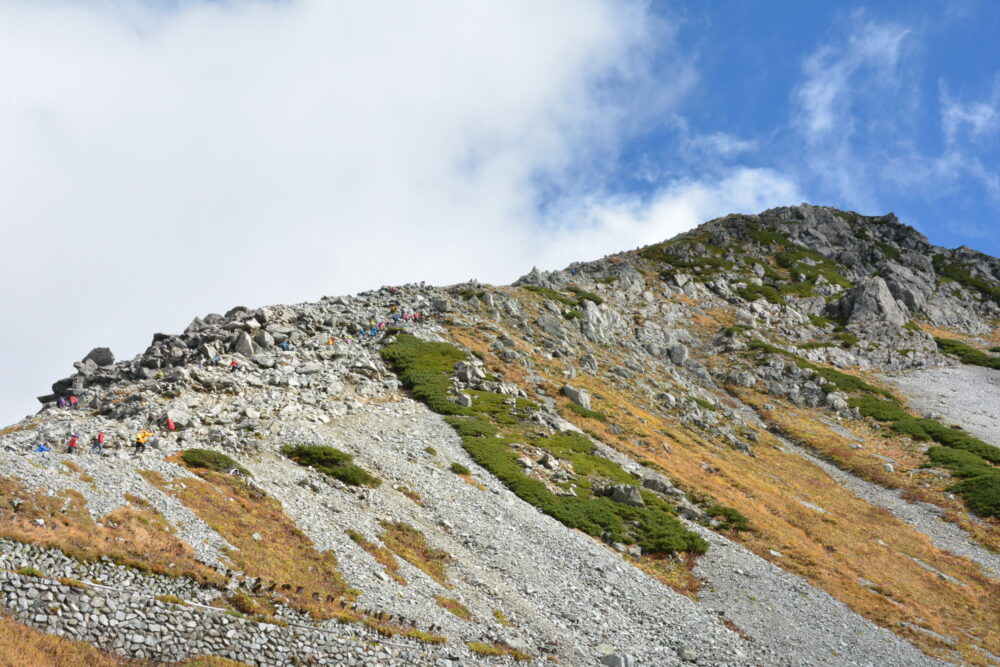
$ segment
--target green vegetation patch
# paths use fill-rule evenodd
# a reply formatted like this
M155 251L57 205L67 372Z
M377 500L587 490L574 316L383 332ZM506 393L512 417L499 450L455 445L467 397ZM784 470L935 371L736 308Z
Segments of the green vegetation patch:
M204 469L219 472L235 469L245 476L251 476L248 470L239 465L234 459L223 453L212 450L195 448L186 450L181 453L181 460L187 467L191 468Z
M989 463L1000 463L1000 450L960 430L940 424L935 420L911 416L896 402L865 397L850 400L852 405L858 407L863 415L882 421L890 422L893 430L910 436L917 440L932 440L942 445L929 448L927 454L931 464L948 468L957 476L966 479L948 489L961 496L972 511L982 516L1000 517L1000 471Z
M462 464L457 462L453 462L450 466L450 471L458 475L470 475L471 473L470 469Z
M713 504L706 508L705 512L709 516L722 522L722 528L726 530L745 531L750 529L749 522L746 516L733 508L718 504Z
M638 485L635 478L613 462L597 455L592 439L577 433L559 433L546 437L530 436L532 428L523 422L532 403L520 398L515 406L508 405L509 397L483 393L474 395L473 407L459 415L447 408L446 419L462 437L463 446L475 462L486 469L522 499L566 525L606 540L639 545L647 553L704 552L708 545L700 536L684 528L667 502L648 492L642 492L645 507L632 507L595 494L592 487L606 483ZM442 343L427 343L406 333L383 348L382 355L403 378L424 378L433 375L433 381L448 384L447 374L465 355L456 347ZM573 495L556 495L541 481L528 476L517 460L522 455L516 446L525 442L573 465L576 477L572 484ZM426 390L421 398L434 410L436 405L426 398L435 394Z
M798 367L813 370L828 383L837 389L849 394L861 391L890 398L894 398L893 394L887 390L876 387L855 376L831 368L818 366L800 356L759 340L750 343L750 349L781 355L793 360Z
M568 408L581 417L595 419L604 422L608 421L605 413L586 408L576 403L570 402Z
M938 275L944 278L952 280L967 288L979 292L982 296L1000 304L1000 286L978 277L972 275L969 268L961 264L948 262L942 255L936 255L933 261L934 267Z
M381 481L353 463L353 456L336 448L320 445L285 445L281 450L284 455L301 466L312 468L328 476L339 480L349 485L375 487L380 485Z
M435 412L445 415L465 415L472 414L472 410L458 405L449 399L450 378L454 371L456 363L466 358L465 353L449 343L423 341L409 334L401 334L396 337L395 341L381 349L381 356L397 374L405 387L410 390L414 397L425 403Z
M961 362L965 364L982 366L987 368L996 369L1000 369L1000 357L992 356L963 342L958 340L935 337L934 339L938 347L943 353L957 356Z
M597 305L603 304L603 298L593 293L574 285L569 285L566 290L573 293L572 297L553 289L534 285L525 285L523 289L539 294L550 300L558 302L576 309L582 307L584 301L590 301ZM584 315L579 313L581 318Z

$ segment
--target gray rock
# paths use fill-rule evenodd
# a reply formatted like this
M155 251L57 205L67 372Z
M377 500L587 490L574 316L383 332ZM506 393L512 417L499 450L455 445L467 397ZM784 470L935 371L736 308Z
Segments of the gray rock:
M103 367L112 365L115 361L115 357L109 348L103 347L93 348L83 359L82 362L92 361L97 367Z
M600 663L608 667L635 667L636 663L635 658L628 654L611 653L613 654L606 654L600 658Z
M231 350L248 358L254 356L256 352L253 341L247 332L240 332L237 336L235 341L232 346Z
M901 327L909 318L899 306L886 284L885 280L880 277L864 278L853 288L846 295L841 305L843 311L849 322L854 323L884 322Z
M579 389L569 385L565 385L562 390L562 393L572 401L586 409L591 409L591 404L589 392L585 389Z
M682 365L687 361L689 354L688 348L682 344L676 344L671 347L669 351L671 360L675 365Z
M638 487L627 484L622 484L604 488L603 495L609 496L613 501L636 507L641 507L645 505L640 493Z

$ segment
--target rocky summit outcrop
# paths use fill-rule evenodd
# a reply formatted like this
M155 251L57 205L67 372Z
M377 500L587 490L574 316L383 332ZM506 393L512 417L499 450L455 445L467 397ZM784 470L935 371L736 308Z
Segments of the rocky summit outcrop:
M211 654L248 664L365 664L774 665L994 664L1000 660L996 595L1000 570L1000 426L985 407L1000 381L1000 261L968 249L941 249L891 215L874 217L807 204L715 219L670 241L553 271L534 270L507 288L471 283L444 288L410 284L346 296L196 317L182 333L156 333L145 352L125 361L95 347L40 400L42 411L0 431L0 587L7 612L22 623L126 657L164 662ZM955 406L964 392L976 405Z

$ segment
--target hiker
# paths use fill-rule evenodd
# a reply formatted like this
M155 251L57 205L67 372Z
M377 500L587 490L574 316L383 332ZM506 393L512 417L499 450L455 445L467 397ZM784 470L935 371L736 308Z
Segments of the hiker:
M153 436L152 432L147 430L143 430L136 435L133 455L137 455L145 450L147 441Z
M79 405L79 399L74 395L69 396L69 407L72 409L78 409Z
M79 437L78 434L73 434L70 439L67 445L67 453L73 455L77 454L78 442Z
M104 449L105 438L105 434L102 430L95 437L88 454L93 454L96 452L99 456L103 455Z
M393 313L393 320L394 324L398 325L400 318L400 317L399 313Z
M278 346L284 351L290 351L291 347L290 343L288 341L284 341Z
M57 402L57 407L62 408L66 408L68 404L65 398L61 396L59 396Z
M33 451L36 453L45 453L51 451L51 449L45 442L40 442L37 447Z
M165 419L165 425L168 431L172 432L176 430L175 424L171 418L168 415Z
M222 364L222 358L220 354L217 354L214 358L214 362L217 366Z
M236 359L232 359L230 366L231 373L236 373L239 365L238 361Z

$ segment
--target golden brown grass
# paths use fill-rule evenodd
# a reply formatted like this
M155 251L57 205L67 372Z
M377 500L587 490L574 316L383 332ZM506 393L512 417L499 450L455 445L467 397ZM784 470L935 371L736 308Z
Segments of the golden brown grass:
M203 583L222 584L225 580L221 574L198 561L191 547L176 536L167 521L154 509L139 509L127 506L116 509L103 519L96 521L90 516L84 496L70 489L51 496L42 491L29 489L19 481L0 477L0 536L21 542L60 549L69 556L81 560L94 560L106 555L117 563L145 571L174 576L188 576ZM17 498L22 501L15 511L13 503ZM41 518L45 523L41 527L34 522Z
M0 667L64 667L74 665L85 665L89 667L112 667L137 666L143 663L102 652L86 642L69 640L65 638L47 634L18 622L5 614L0 614Z
M472 642L467 642L467 646L470 650L479 655L494 657L511 657L518 661L527 660L531 657L504 644L496 643Z
M462 620L471 621L476 619L469 609L456 599L438 595L435 600L439 606Z
M929 539L885 510L861 500L803 457L782 452L771 435L758 431L759 444L754 447L755 458L744 455L648 405L647 393L632 393L627 383L611 383L581 374L573 382L600 397L600 409L610 417L607 424L566 412L564 416L615 448L661 467L680 487L737 509L749 518L752 530L734 536L757 554L810 581L876 623L905 637L930 654L950 660L952 647L970 664L985 664L975 645L1000 655L1000 590L996 581L983 575L978 565L935 547ZM823 447L874 481L902 488L915 496L935 492L934 485L917 475L912 483L906 473L923 461L919 451L900 442L885 442L875 434L864 435L873 445L868 451L853 450L814 425L807 429L800 421L800 436L816 448ZM474 331L455 325L451 330L454 339L477 352L509 382L518 376L491 353ZM533 370L548 379L547 392L562 385L562 365L540 361ZM695 588L695 582L684 583L691 568L680 568L675 572L657 573L669 585ZM613 348L592 348L603 368L618 364ZM955 639L953 647L904 626L907 622ZM887 473L872 451L895 459L897 472ZM958 586L922 567L914 558L962 582ZM989 524L975 526L960 521L963 526L989 533ZM859 577L878 583L875 591L859 583ZM638 562L637 566L655 571L660 564ZM805 506L803 502L823 508L822 513ZM772 548L784 554L779 558L770 554ZM712 320L725 321L723 316L713 313ZM660 445L666 441L670 447L669 455ZM516 331L504 332L517 341ZM960 512L959 504L946 505Z
M416 491L405 485L399 484L397 490L417 505L423 506L424 502L422 496Z
M637 567L677 592L690 598L696 600L703 582L693 574L693 569L697 559L697 555L685 552L682 559L678 559L661 555L645 555L634 561Z
M983 664L983 658L971 645L979 645L995 653L1000 649L1000 637L995 620L1000 617L1000 591L996 582L983 575L976 564L936 548L929 539L881 508L870 505L843 488L820 469L799 456L780 452L771 436L761 433L755 459L708 441L677 424L630 404L625 396L611 392L606 386L602 391L611 403L622 401L626 408L616 420L630 437L619 437L602 426L602 438L617 448L660 465L683 487L695 490L737 509L749 518L752 530L737 537L754 552L811 581L871 620L910 639L928 653L948 658L947 647L925 634L905 628L901 623L912 623L956 639L956 649L972 664ZM652 443L667 430L672 434L671 455L656 447L636 445L637 441ZM955 585L922 568L911 556L963 582L964 586ZM877 592L858 583L860 577L879 583ZM824 508L823 514L804 505L802 501ZM783 553L783 558L771 556L771 548ZM703 462L717 473L704 469Z
M854 422L849 424L852 433L864 441L861 449L851 448L854 441L834 431L819 419L829 417L818 409L797 408L782 403L780 409L769 411L763 409L764 403L777 401L752 391L739 390L739 395L749 404L754 406L765 420L776 425L793 441L806 447L821 457L862 478L889 488L901 488L903 498L912 502L917 501L934 504L946 510L945 518L961 526L985 547L994 551L1000 551L1000 521L993 518L972 518L962 501L945 490L955 481L949 477L942 478L929 474L919 467L926 459L919 446L907 437L894 433L872 421ZM894 472L890 473L886 471L878 455L893 459Z
M347 533L350 538L364 550L375 558L376 561L383 566L384 571L394 580L401 585L409 584L399 571L399 564L392 552L384 547L380 547L365 539L363 535L353 530L348 530Z
M383 531L380 539L391 551L424 572L445 588L453 588L447 579L446 566L451 560L451 556L445 551L433 548L428 545L423 535L416 529L406 523L382 521Z
M337 568L337 559L331 551L318 551L310 540L285 513L278 502L233 476L200 469L197 477L167 482L155 476L147 475L158 487L177 498L237 549L226 552L235 568L275 585L269 592L293 607L309 613L319 619L331 618L344 609L344 604L357 598L357 592L350 589Z

